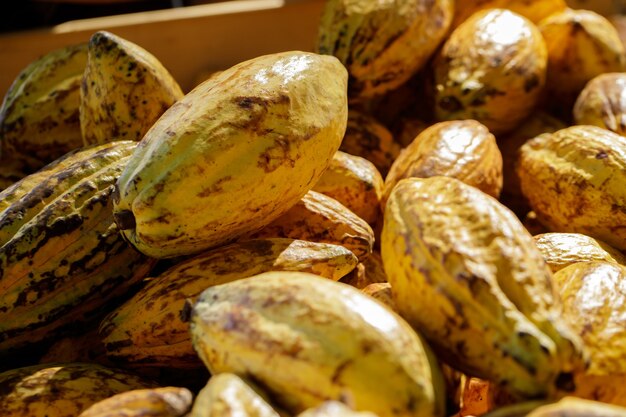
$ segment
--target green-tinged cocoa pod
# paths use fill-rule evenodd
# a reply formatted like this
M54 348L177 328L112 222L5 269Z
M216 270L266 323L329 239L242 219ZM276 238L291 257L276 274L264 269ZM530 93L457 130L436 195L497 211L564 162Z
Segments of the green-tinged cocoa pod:
M502 185L502 156L497 146L495 138L484 125L474 120L456 120L458 121L441 122L429 127L419 134L411 144L403 150L392 166L385 180L385 186L383 204L387 199L393 188L399 181L406 178L415 177L425 178L435 176L446 176L458 179L496 198L499 196Z
M97 402L81 413L78 417L183 417L190 410L192 403L192 394L187 388L169 387L161 387L163 388L141 389L127 391Z
M271 272L210 288L204 291L192 309L191 330L194 347L212 373L230 372L250 377L271 396L274 402L293 414L327 401L342 399L359 411L371 411L382 417L401 416L443 416L443 381L437 364L420 338L406 322L386 307L352 287L310 274L295 272Z
M373 163L380 172L384 178L394 161L400 153L401 148L393 139L393 137L389 130L372 117L361 112L351 109L348 113L348 119L345 134L340 147L340 150L349 154L362 157Z
M157 59L147 51L135 44L106 31L97 31L89 41L87 63L82 80L80 92L80 125L85 145L121 140L139 141L163 113L175 102L183 97L182 90L170 74Z
M518 169L522 191L540 222L546 225L550 231L581 233L603 241L620 250L626 250L626 188L622 185L626 184L626 138L604 129L593 126L573 126L553 133L541 135L529 141L521 148Z
M314 191L309 191L303 198L285 213L261 230L246 237L246 239L280 237L324 243L329 243L344 246L352 252L362 261L372 253L374 241L374 233L371 228L366 222L344 206L332 198Z
M236 417L240 416L253 417L279 417L279 413L266 401L264 397L238 376L230 373L222 373L212 377L207 384L199 393L194 402L193 407L189 417Z
M316 50L322 54L334 55L347 67L350 77L348 88L351 101L357 101L382 94L402 84L423 67L444 38L451 23L453 15L454 0L395 0L388 2L373 2L366 0L349 1L345 0L328 0L325 5L320 24Z
M626 417L626 408L621 407L600 402L587 400L574 397L567 397L555 403L543 405L536 408L527 414L524 414L525 417ZM490 413L488 417L493 417ZM509 415L503 416L501 417L509 417Z
M457 0L455 4L455 14L452 27L455 28L466 20L475 13L482 10L497 8L510 10L525 17L534 23L538 23L543 19L551 14L565 10L567 5L565 0L470 0Z
M579 10L567 9L547 17L539 23L538 27L546 43L548 54L548 65L546 89L548 93L547 97L556 111L565 111L565 115L570 116L572 107L578 95L589 81L600 74L610 72L620 72L626 70L626 53L616 30L606 18L589 10Z
M561 309L550 271L533 241L514 214L496 200L475 188L449 177L433 177L425 179L410 178L400 181L392 192L387 205L382 240L382 254L385 268L396 304L401 315L422 332L445 361L462 372L503 385L518 396L552 395L558 387L570 388L573 373L585 366L580 339L561 318Z
M119 393L137 389L152 388L155 384L126 371L108 368L99 365L84 363L71 363L67 364L49 364L26 367L0 373L0 408L4 417L58 417L77 416L93 404Z
M384 269L383 262L380 253L374 250L368 257L358 264L356 268L342 279L340 281L358 289L362 289L373 283L387 283L387 278Z
M311 408L299 414L297 417L377 417L374 413L367 411L358 412L353 410L342 402L338 401L326 401L314 408Z
M70 151L83 146L79 117L80 91L80 84L87 60L87 44L80 44L59 49L51 52L32 62L20 73L7 92L0 110L0 140L2 144L3 159L21 154L40 160L41 166L58 158Z
M136 251L124 241L113 220L111 195L117 180L135 147L135 142L125 141L110 145L67 166L61 162L36 184L26 178L24 182L34 184L29 191L18 187L15 191L21 195L0 213L0 355L30 345L59 336L59 332L83 321L95 319L104 308L123 296L147 274L153 262Z
M522 194L520 183L516 168L519 157L519 151L522 145L527 141L543 133L552 133L560 129L567 127L563 122L543 112L534 112L531 116L522 122L518 128L506 135L502 135L497 138L497 143L502 155L503 165L503 185L500 197L500 201L515 213L519 218L523 218L530 211L530 207Z
M126 238L141 252L160 259L192 254L223 244L243 235L260 229L287 211L318 181L338 149L345 130L347 114L346 70L335 57L292 51L259 57L239 64L205 81L168 110L144 137L119 180L115 209L116 221Z
M107 356L113 361L122 362L127 366L154 367L201 368L202 363L193 350L185 310L185 300L194 301L201 292L207 288L270 271L296 271L311 272L336 281L356 267L357 257L342 246L288 239L259 239L236 243L218 248L181 262L154 278L127 302L107 316L102 322L100 329Z
M589 354L590 364L587 370L575 376L576 390L570 395L622 406L626 406L626 323L623 318L626 311L626 266L600 261L573 264L560 270L555 276L564 307L563 317L581 337Z
M383 189L383 180L381 174L372 163L363 158L338 151L334 156L329 166L312 190L326 195L336 200L364 220L373 227L376 223L380 215L380 201Z
M578 97L573 110L575 123L579 125L592 125L607 129L626 137L626 99L626 73L606 73L598 76L589 81Z
M570 265L581 262L604 261L622 265L626 265L626 257L620 252L606 243L582 234L574 233L543 233L533 237L538 248L552 272L556 272Z
M485 125L493 134L498 135L511 131L530 115L539 100L546 78L547 52L545 43L538 29L525 18L505 9L491 9L476 13L454 30L442 48L434 63L434 81L435 115L439 120L474 119Z

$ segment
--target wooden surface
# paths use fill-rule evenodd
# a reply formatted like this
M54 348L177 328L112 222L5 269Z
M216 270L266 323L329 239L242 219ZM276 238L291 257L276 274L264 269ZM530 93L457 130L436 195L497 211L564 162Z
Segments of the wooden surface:
M269 53L291 50L312 50L315 42L323 0L305 0L283 4L283 0L242 0L152 12L147 12L70 22L48 29L0 35L0 96L4 94L21 70L36 58L52 50L68 45L88 41L91 35L98 30L108 30L141 46L157 57L175 77L185 91L190 89L200 73L227 68L241 61Z

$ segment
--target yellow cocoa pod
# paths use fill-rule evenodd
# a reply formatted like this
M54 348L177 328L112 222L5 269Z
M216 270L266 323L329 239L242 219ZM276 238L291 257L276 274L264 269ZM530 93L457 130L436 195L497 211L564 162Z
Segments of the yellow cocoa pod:
M466 20L473 14L482 10L495 8L508 9L525 17L535 23L537 23L544 18L556 12L564 10L567 6L565 0L471 0L457 0L455 6L455 14L452 27L455 28Z
M110 142L116 140L128 140L139 141L160 116L175 102L183 96L182 90L170 74L156 58L147 51L135 44L106 31L99 31L92 36L89 43L87 64L83 77L80 92L80 125L85 145Z
M574 233L543 233L533 237L538 248L552 272L556 272L570 265L581 262L604 261L622 265L626 265L626 257L620 252L606 243L582 234Z
M550 97L561 107L569 108L588 81L603 73L612 72L622 72L626 67L626 57L624 49L616 30L607 19L591 11L567 9L550 16L541 21L538 26L545 40L548 52L547 88L550 92Z
M249 385L237 375L229 373L220 373L210 378L209 382L198 394L194 402L192 410L188 417L279 417L279 415L266 400Z
M385 282L386 283L376 283L370 284L363 288L362 292L377 300L385 305L394 311L397 311L397 307L396 307L392 297L391 286L389 283Z
M401 155L396 159L385 180L384 203L395 185L402 179L413 177L425 178L435 176L446 176L455 178L475 187L492 196L498 198L502 185L502 157L497 145L495 138L484 125L474 120L464 120L437 123L421 132L410 145L402 151Z
M385 178L393 162L400 153L401 149L399 145L395 142L391 133L380 123L374 118L361 112L351 109L348 113L348 119L345 134L340 147L340 150L349 154L362 157L372 162Z
M358 264L356 268L347 275L341 279L341 282L352 286L358 289L362 289L373 283L386 283L387 279L381 257L379 252L373 251L368 257Z
M239 64L207 80L170 108L144 137L118 182L118 196L115 206L116 220L126 239L139 250L154 257L163 258L192 254L223 244L239 236L262 228L287 211L317 182L338 149L345 130L347 114L346 70L336 58L309 53L293 51L259 57Z
M626 49L626 16L620 10L619 14L613 14L607 18L616 29L622 43Z
M372 253L374 241L374 234L371 228L366 222L344 206L332 198L314 191L309 191L302 199L281 216L259 231L244 237L248 239L280 237L340 245L348 249L358 257L359 261L363 261Z
M521 148L518 170L523 194L528 200L539 221L547 226L550 231L581 233L601 240L620 250L626 249L626 230L623 226L626 222L626 190L623 185L626 181L626 138L604 129L593 126L573 126L553 133L541 135L529 141Z
M67 364L51 364L31 366L0 373L0 385L1 389L0 402L3 417L22 417L26 416L41 417L56 417L77 416L93 404L119 393L131 390L154 387L153 383L145 381L140 378L126 371L106 368L99 365L83 363L71 363Z
M373 227L376 223L380 215L380 204L383 188L383 180L381 174L372 163L363 158L338 151L334 156L328 168L313 188L313 190L333 198L364 220Z
M358 411L371 411L382 417L400 416L443 416L443 386L439 370L420 338L402 319L386 307L352 287L310 274L294 272L272 272L206 289L192 309L191 328L194 347L212 373L231 372L241 375L247 375L264 388L275 402L292 413L301 412L325 400L344 399Z
M574 118L577 125L592 125L607 129L626 137L626 73L606 73L598 76L589 81L579 96L574 107Z
M202 363L194 352L191 343L185 308L186 301L194 301L201 292L207 288L270 271L295 271L310 272L336 281L356 267L357 257L342 246L288 239L259 239L236 243L212 250L179 263L152 279L128 301L108 315L100 324L100 332L106 351L107 357L116 362L122 362L128 366L153 367L202 368Z
M567 127L564 123L546 113L537 111L528 118L517 128L508 134L499 136L497 142L502 155L503 165L503 184L502 191L500 195L500 201L515 213L521 218L531 210L522 193L516 168L519 157L519 151L522 145L527 141L543 133L551 133L563 128Z
M349 407L343 403L338 401L326 401L314 408L309 409L299 414L297 417L376 417L376 415L367 411L360 412L354 411Z
M439 120L474 119L485 125L493 134L498 135L510 131L519 125L531 113L539 99L546 79L547 51L541 34L532 22L519 15L504 9L491 9L476 13L455 29L443 46L434 63L435 101L435 115Z
M616 406L600 402L587 400L573 397L567 397L555 403L540 406L528 413L523 415L527 417L626 417L626 408ZM514 417L508 414L501 417ZM494 412L493 417L500 417L500 415L496 416ZM488 417L492 417L490 413Z
M537 396L553 392L555 387L571 382L571 373L583 366L580 340L561 319L561 310L550 272L532 239L512 212L488 195L455 179L446 177L434 177L425 179L412 178L403 180L394 188L387 204L381 246L385 269L399 313L424 335L449 364L462 372L505 385L516 395Z
M192 401L192 394L187 388L169 387L161 387L163 388L145 389L127 391L97 402L81 413L78 417L184 417L191 407Z
M402 84L423 67L447 34L453 15L453 0L395 0L387 2L374 2L367 0L331 0L326 2L320 24L317 45L317 51L322 54L335 55L346 67L350 75L349 94L351 101L358 101L370 97L380 95Z
M608 262L597 261L574 264L560 270L555 276L564 307L563 317L582 338L590 359L589 368L575 377L576 389L571 395L618 405L626 406L626 324L623 319L626 307L626 267Z

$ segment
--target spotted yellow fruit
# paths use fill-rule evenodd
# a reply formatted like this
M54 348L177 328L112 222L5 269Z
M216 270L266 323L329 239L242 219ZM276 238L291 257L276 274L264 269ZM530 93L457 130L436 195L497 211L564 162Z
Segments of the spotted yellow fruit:
M26 367L0 373L0 408L4 417L58 417L77 416L93 404L119 393L137 389L149 388L154 387L154 383L146 381L136 375L122 370L112 369L93 364L81 363L71 363L67 364L49 364Z
M455 28L466 20L473 14L481 10L497 8L510 10L525 17L535 23L552 14L566 9L567 5L565 0L457 0L455 4L455 14L452 27Z
M606 243L582 234L574 233L543 233L533 237L538 248L541 252L546 262L554 273L570 265L581 262L604 261L624 265L626 265L626 257L620 252Z
M581 233L603 241L620 250L626 250L626 190L623 186L626 180L626 138L604 129L593 126L573 126L553 133L541 135L529 141L521 148L518 170L523 194L528 200L539 221L547 226L550 231Z
M87 61L87 44L79 44L65 47L51 52L32 62L20 73L7 92L0 110L0 139L4 158L22 154L40 160L41 166L58 158L70 151L83 146L79 119L80 87L81 80Z
M526 18L505 9L491 9L476 13L454 30L443 46L434 63L434 80L435 116L440 120L473 119L485 125L493 134L498 135L512 130L531 114L540 97L546 78L547 54L546 46L539 30Z
M579 339L561 318L561 308L551 274L536 246L515 215L490 196L456 179L445 177L434 177L425 179L410 178L398 182L387 203L381 246L385 269L399 313L424 335L445 360L461 372L504 385L519 396L534 396L552 394L559 385L570 389L571 374L584 366Z
M459 179L469 185L473 186L494 197L498 198L502 185L502 156L496 143L496 139L485 126L474 120L464 120L437 123L421 132L395 161L385 180L385 202L396 183L403 179L413 177L425 178L435 176L447 176Z
M228 242L241 235L260 229L287 211L317 182L338 149L345 130L347 114L346 70L336 58L309 53L293 51L263 56L241 63L207 80L170 108L144 137L119 180L115 211L116 220L127 240L143 253L160 258L192 254Z
M591 11L567 9L549 16L541 21L538 26L546 42L548 54L547 88L550 92L549 96L556 104L570 109L576 98L588 81L603 73L612 72L620 72L626 70L626 53L616 30L606 18Z
M317 45L317 51L322 54L334 55L346 66L350 75L349 92L351 100L358 101L364 98L380 95L404 83L424 65L444 38L451 23L453 15L454 0L395 0L384 2L374 2L367 0L331 0L326 2L320 23Z
M184 417L191 407L192 401L192 394L187 388L169 387L161 387L163 388L143 389L128 391L118 394L98 402L94 404L80 414L79 417Z
M374 233L371 228L366 222L344 206L332 198L314 191L309 191L303 198L285 213L261 230L245 237L247 239L280 237L340 245L348 249L358 257L359 261L363 261L372 253L374 242Z
M160 116L175 102L183 96L182 90L164 66L150 53L134 43L106 31L98 31L89 40L87 65L84 72L80 92L80 125L85 145L121 140L139 141Z
M181 262L151 280L136 294L102 321L100 331L107 357L116 362L122 362L129 366L196 368L203 366L194 351L191 342L185 308L186 300L193 302L201 292L207 288L270 271L298 271L314 273L336 281L356 267L358 258L347 249L341 246L297 240L275 238L245 241L221 247Z
M574 117L576 124L583 125L594 125L614 132L626 137L626 73L606 73L598 76L589 81L578 97L574 107Z
M555 277L564 306L564 318L581 337L589 354L590 364L586 371L575 376L576 390L572 395L622 406L626 406L626 324L624 320L626 301L626 266L600 261L573 264L560 270Z
M326 401L314 408L311 408L297 415L297 417L377 417L374 413L367 411L358 412L353 410L342 402L336 401Z
M203 292L192 310L191 329L194 347L212 373L230 372L248 376L265 389L274 401L292 413L301 412L326 400L344 399L358 411L370 411L382 417L395 416L443 416L443 386L438 368L418 335L398 316L386 307L352 287L310 274L293 272L271 272L207 289Z
M194 402L192 410L188 417L237 417L241 416L252 417L279 417L278 412L254 389L237 375L230 373L220 373L210 378L209 382L198 394Z
M339 151L334 156L328 168L313 188L313 190L333 198L364 220L373 227L381 215L380 210L380 204L383 188L383 180L381 175L374 165L366 159Z

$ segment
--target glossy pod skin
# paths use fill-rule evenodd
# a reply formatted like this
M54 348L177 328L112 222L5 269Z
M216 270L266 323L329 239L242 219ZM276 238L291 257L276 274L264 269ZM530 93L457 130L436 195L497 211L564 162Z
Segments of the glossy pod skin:
M532 112L539 99L546 79L547 51L541 34L533 24L523 17L505 9L492 9L476 13L454 30L443 46L434 63L434 78L435 116L440 120L473 119L485 125L493 134L498 135L512 130Z
M0 108L0 138L3 158L11 158L21 154L41 161L39 167L60 157L70 151L83 146L79 119L80 85L87 60L87 44L78 44L52 51L29 64L17 77L7 92Z
M175 102L183 97L182 90L164 66L150 53L132 42L105 31L99 31L92 36L89 42L87 63L82 80L80 92L80 125L85 145L102 143L118 140L128 140L139 141L160 116Z
M100 332L107 355L111 360L133 366L192 368L202 367L202 363L193 351L187 319L184 314L186 301L193 302L206 288L249 277L266 271L298 271L314 273L336 281L357 265L357 257L342 246L288 239L275 238L245 241L217 248L181 262L151 280L129 300L106 317L100 325Z
M309 409L299 414L297 417L376 417L376 415L370 412L365 411L361 412L354 411L349 407L343 403L338 401L326 401L314 408Z
M534 23L537 23L546 17L556 12L564 10L567 6L565 0L471 0L457 0L455 4L455 14L452 27L455 28L470 17L473 14L481 10L495 8L508 9L527 18Z
M455 179L446 177L433 177L425 179L410 178L400 181L391 194L387 204L381 245L385 268L396 304L401 315L424 335L445 360L461 372L502 384L518 396L539 396L553 393L569 374L584 366L580 340L560 318L561 310L550 272L530 236L512 212L488 195Z
M118 197L115 202L115 217L126 238L140 251L155 257L164 258L193 254L231 241L237 237L260 229L287 211L317 182L338 149L345 130L347 115L346 70L336 58L303 52L291 51L259 57L236 65L205 81L168 110L144 137L118 182Z
M604 261L622 265L626 265L626 257L620 252L606 243L582 234L574 233L544 233L533 237L538 248L552 272L556 272L570 265L581 262Z
M578 97L574 107L574 117L576 124L583 125L594 125L614 132L626 137L626 73L606 73L598 76L589 81Z
M626 138L604 129L593 126L573 126L553 133L541 135L529 141L521 148L518 169L522 191L540 222L544 224L552 231L581 233L603 241L620 250L626 249L626 230L623 226L626 222L626 191L623 185L626 180Z
M228 372L218 374L210 378L209 382L198 394L194 402L192 410L188 417L236 417L240 416L253 417L279 417L279 415L266 400L249 385L237 375Z
M350 75L349 94L351 101L357 101L382 94L404 83L424 65L442 41L447 32L453 17L454 0L395 0L388 2L374 2L366 0L331 0L326 2L320 24L317 45L317 53L335 55L346 67Z
M200 297L192 309L191 326L194 347L212 373L230 372L248 376L265 389L274 401L291 413L301 412L326 400L346 399L357 411L370 411L382 417L395 416L443 416L443 383L437 366L418 336L404 320L382 305L354 288L309 274L293 272L271 272L207 289ZM290 371L277 373L277 368Z
M446 176L455 178L475 187L496 198L499 196L502 185L502 157L497 145L495 138L483 124L473 120L462 120L437 123L420 133L395 161L385 181L385 199L389 196L393 188L400 180L411 177L425 178L435 176Z
M187 388L169 387L161 387L161 388L134 390L118 394L98 402L94 404L86 410L81 413L78 417L184 417L191 407L192 401L192 394Z
M575 375L576 391L571 394L575 396L619 405L626 406L626 323L624 319L626 315L626 267L609 262L596 261L573 264L561 270L554 276L559 289L564 308L564 318L581 337L589 354L590 364L586 372Z

